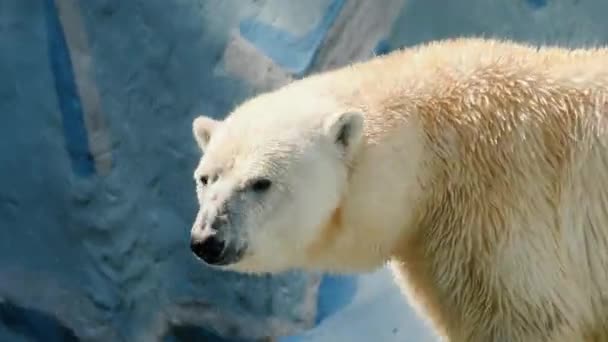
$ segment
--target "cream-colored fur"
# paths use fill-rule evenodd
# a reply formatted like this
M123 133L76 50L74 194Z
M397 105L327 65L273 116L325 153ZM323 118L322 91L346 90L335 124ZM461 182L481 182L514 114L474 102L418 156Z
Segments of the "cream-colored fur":
M194 130L205 153L195 175L220 165L231 172L224 178L242 180L257 172L270 172L289 192L278 191L266 200L258 199L242 206L243 238L250 241L250 249L242 261L225 268L243 272L276 272L291 268L347 272L371 270L389 262L403 291L448 341L524 341L528 342L608 341L608 91L608 49L569 50L553 47L539 49L510 42L476 39L454 39L426 44L307 78L244 103L211 133L203 118L195 120ZM348 147L348 157L340 158L331 147L331 127L336 126L336 113L361 113L362 129L349 132L356 145ZM357 115L345 118L357 126ZM199 198L204 204L205 191L199 188Z

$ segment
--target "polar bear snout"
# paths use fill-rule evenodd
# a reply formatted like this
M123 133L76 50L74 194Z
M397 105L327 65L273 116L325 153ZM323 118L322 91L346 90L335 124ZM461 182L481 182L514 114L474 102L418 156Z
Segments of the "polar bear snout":
M225 247L225 242L222 240L214 236L210 236L204 239L200 239L192 238L190 242L190 246L191 250L197 257L210 264L214 264L220 259L222 254Z
M218 265L222 264L225 254L226 246L226 242L221 238L215 235L209 235L201 239L193 236L191 239L190 246L192 251L195 255L206 263L210 265Z
M235 247L233 241L227 237L232 236L229 233L229 223L225 215L218 215L203 225L195 225L191 233L190 246L191 251L200 259L209 265L216 266L224 266L238 262L241 258L243 253L240 249Z
M191 236L190 246L191 250L197 257L210 266L226 266L236 263L242 259L244 253L244 248L237 248L232 244L230 240L224 238L218 234L210 234L203 237Z

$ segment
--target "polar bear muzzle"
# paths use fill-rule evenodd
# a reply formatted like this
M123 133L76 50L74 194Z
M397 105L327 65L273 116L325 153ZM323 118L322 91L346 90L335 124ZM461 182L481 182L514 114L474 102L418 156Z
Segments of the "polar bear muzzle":
M191 232L190 247L192 252L200 259L210 266L226 266L237 262L241 260L243 256L244 248L237 248L226 236L225 232L226 224L220 217L216 217L210 225L206 228L196 228Z

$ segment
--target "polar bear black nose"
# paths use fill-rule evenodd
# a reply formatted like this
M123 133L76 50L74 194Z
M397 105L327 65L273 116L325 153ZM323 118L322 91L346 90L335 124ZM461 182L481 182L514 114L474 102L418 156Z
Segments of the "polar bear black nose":
M214 235L212 235L202 240L191 239L190 247L193 253L201 259L208 264L213 265L218 265L222 263L223 256L226 244L223 240L219 238Z

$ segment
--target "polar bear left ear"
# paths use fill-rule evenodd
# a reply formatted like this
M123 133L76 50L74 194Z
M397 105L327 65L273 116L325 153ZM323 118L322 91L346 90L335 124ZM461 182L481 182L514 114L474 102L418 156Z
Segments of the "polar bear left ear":
M211 138L213 132L219 124L221 122L206 116L199 116L193 120L192 128L194 137L200 149L204 151L206 148Z
M325 123L325 128L328 135L335 143L346 158L350 158L361 140L363 133L364 117L362 113L358 112L343 112L329 117Z

